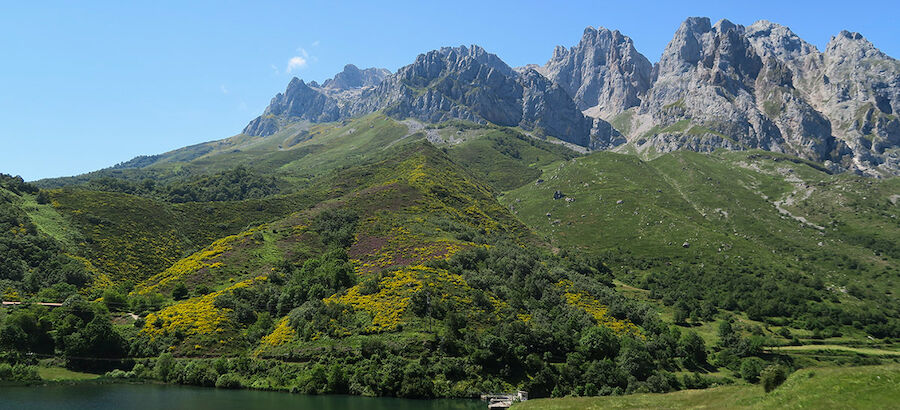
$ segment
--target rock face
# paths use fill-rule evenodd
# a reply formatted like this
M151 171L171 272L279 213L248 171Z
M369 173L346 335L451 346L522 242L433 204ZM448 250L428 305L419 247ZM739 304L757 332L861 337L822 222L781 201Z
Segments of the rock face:
M842 32L821 52L786 27L765 20L746 27L723 20L713 25L708 18L693 17L683 21L657 63L651 69L626 36L606 29L587 29L578 45L569 49L557 47L551 58L541 69L548 77L568 91L580 109L589 115L609 120L625 137L632 148L644 153L688 149L702 151L718 149L761 149L787 153L822 162L837 171L847 169L871 175L900 174L900 131L897 112L900 87L900 63L881 52L857 33ZM614 139L606 147L615 147L621 140Z
M304 120L315 122L322 122L335 121L343 117L337 99L327 95L318 88L314 88L307 85L301 80L295 77L289 83L285 92L277 94L272 100L262 115L249 123L243 132L248 135L265 136L273 134L286 122Z
M824 66L808 88L812 103L830 119L835 135L841 138L853 152L853 166L864 170L875 168L892 169L895 174L900 173L900 112L900 62L884 54L858 33L843 31L829 42L822 58Z
M508 126L519 126L540 136L546 135L586 147L592 144L591 129L597 129L596 141L598 145L608 140L611 127L593 127L594 121L583 116L565 90L533 69L516 72L495 55L477 46L444 47L419 55L413 63L400 69L394 74L379 78L383 71L359 70L350 64L332 80L326 81L321 88L309 87L300 80L293 80L284 94L278 94L263 114L248 125L244 132L250 135L269 135L288 122L302 120L315 122L334 121L382 110L385 114L398 118L415 118L429 123L457 119Z
M900 175L900 62L882 53L858 33L840 32L822 52L784 26L762 20L746 27L722 20L713 25L708 18L692 17L683 22L655 65L637 51L631 39L615 30L587 28L578 44L568 49L558 45L548 63L512 69L499 58L477 46L444 48L419 55L414 62L392 74L383 69L359 69L352 65L321 85L294 79L243 132L252 135L270 135L291 121L335 121L381 110L390 116L436 122L457 119L523 128L538 136L547 135L593 149L617 149L649 155L681 149L701 151L760 149L782 152L825 163L833 171L847 170L872 175Z
M616 30L611 30L601 27L596 29L589 27L584 30L583 37L577 45L569 49L557 45L550 60L541 69L549 79L557 83L571 95L580 110L587 111L594 117L608 118L627 109L641 104L641 98L652 85L652 65L648 59L636 51L631 39Z
M823 160L833 143L827 124L815 117L801 120L809 134L793 133L779 127L779 122L792 125L792 118L782 118L788 105L792 114L814 113L808 106L793 99L790 72L773 58L763 60L746 37L744 27L723 20L712 26L708 18L690 18L682 24L665 50L655 70L655 81L639 109L640 114L650 117L654 128L635 141L638 146L651 146L662 152L683 148L705 151L718 148L739 149L758 148L809 157ZM824 141L809 152L809 139Z
M389 70L380 68L369 68L361 70L351 63L344 67L343 71L335 75L333 79L326 80L321 87L326 89L347 90L357 88L378 86L385 78L392 73Z

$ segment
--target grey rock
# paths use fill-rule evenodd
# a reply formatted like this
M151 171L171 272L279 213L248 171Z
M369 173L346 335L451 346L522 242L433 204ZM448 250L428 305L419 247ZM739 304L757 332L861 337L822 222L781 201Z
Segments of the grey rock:
M288 85L285 92L277 94L272 100L262 115L250 122L244 130L244 134L258 136L265 136L273 134L286 123L294 121L305 120L316 122L338 121L343 117L338 100L325 94L317 88L310 87L295 76Z
M345 90L356 88L376 86L382 82L384 78L391 74L389 70L381 68L369 68L361 70L353 64L347 64L340 73L336 74L332 79L327 80L323 83L322 88L330 89Z
M608 118L631 107L640 105L642 96L652 85L652 63L636 50L631 39L617 31L600 27L596 29L589 27L584 30L582 38L577 45L568 49L557 45L551 58L542 69L549 79L559 84L571 95L579 109L589 111L593 116Z

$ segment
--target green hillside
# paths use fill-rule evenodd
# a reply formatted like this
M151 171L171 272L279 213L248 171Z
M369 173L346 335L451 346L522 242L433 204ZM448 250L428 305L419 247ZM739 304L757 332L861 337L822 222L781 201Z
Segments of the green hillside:
M614 395L731 385L697 393L711 401L720 389L749 389L772 364L791 370L827 365L853 366L897 361L900 312L893 289L898 278L900 181L827 174L818 164L768 152L670 153L650 161L606 151L584 155L514 129L459 121L428 125L375 114L338 123L295 123L268 137L238 136L131 161L86 175L27 183L6 175L0 182L0 229L13 233L0 238L5 273L0 282L3 300L25 301L23 306L0 310L0 359L13 365L5 378L32 379L36 357L95 373L118 368L108 376L206 386L407 397L466 397L489 391L528 390L533 397ZM65 302L54 310L27 302Z
M549 166L542 179L506 193L501 199L524 222L557 247L604 255L617 277L629 285L648 290L650 297L697 324L715 319L717 311L745 312L751 319L778 326L788 325L794 332L813 331L825 336L897 337L898 302L894 293L900 264L896 195L900 190L897 179L876 180L846 175L829 175L813 164L776 154L757 152L733 152L708 155L688 152L671 153L647 162L633 156L602 152ZM555 191L561 191L565 198L553 199Z

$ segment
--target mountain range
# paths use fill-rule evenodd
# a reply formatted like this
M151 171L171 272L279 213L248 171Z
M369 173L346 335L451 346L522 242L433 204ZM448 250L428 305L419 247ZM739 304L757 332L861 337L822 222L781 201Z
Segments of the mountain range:
M855 33L840 33L823 54L781 26L761 21L748 27L696 17L685 21L658 63L653 64L620 32L588 28L578 46L556 49L547 64L514 68L476 45L425 52L399 71L351 66L321 84L295 78L241 134L134 159L82 175L33 182L0 173L0 355L0 382L35 382L66 367L117 379L322 394L416 397L476 397L483 392L527 390L532 397L605 396L755 383L799 369L894 362L900 353L900 309L896 289L900 274L900 179L897 174L897 64Z
M550 137L592 150L606 149L639 154L646 158L681 149L707 152L722 148L732 150L760 149L788 154L823 163L834 172L851 171L874 177L900 174L900 62L883 53L860 34L843 31L832 38L823 52L784 26L763 20L746 27L724 19L714 24L705 16L685 19L655 64L638 52L630 38L616 30L588 27L577 45L567 48L558 45L546 64L513 68L479 46L446 47L419 55L414 62L392 73L385 69L370 68L361 70L352 64L322 85L293 78L284 92L275 96L263 114L249 123L242 133L252 136L269 136L294 121L325 122L343 120L381 111L395 118L411 118L434 123L454 119L516 127L533 136Z

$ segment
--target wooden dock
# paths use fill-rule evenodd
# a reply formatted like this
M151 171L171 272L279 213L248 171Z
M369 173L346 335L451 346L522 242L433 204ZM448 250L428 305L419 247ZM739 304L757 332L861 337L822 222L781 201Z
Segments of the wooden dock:
M515 393L487 393L481 395L481 400L488 402L488 409L507 409L511 407L513 403L521 401L528 401L528 393L525 391L519 391Z

